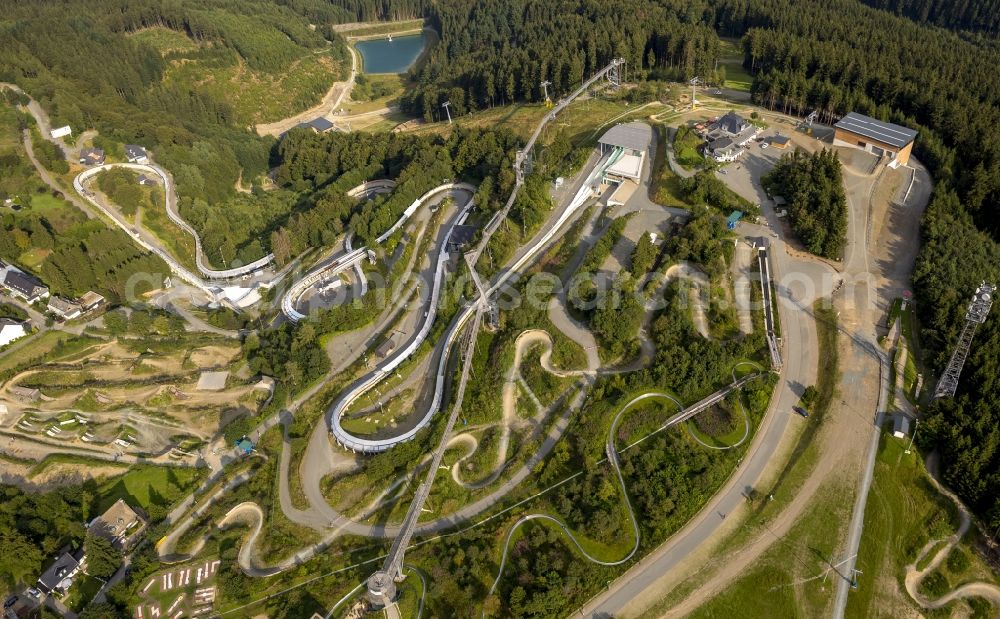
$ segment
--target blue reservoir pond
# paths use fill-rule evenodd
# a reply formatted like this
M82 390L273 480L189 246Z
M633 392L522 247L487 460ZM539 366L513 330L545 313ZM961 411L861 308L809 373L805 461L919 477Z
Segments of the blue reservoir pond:
M419 34L393 37L391 41L386 38L375 39L357 42L355 46L362 56L363 66L363 72L370 74L382 74L403 73L411 67L425 47L427 36L423 33Z

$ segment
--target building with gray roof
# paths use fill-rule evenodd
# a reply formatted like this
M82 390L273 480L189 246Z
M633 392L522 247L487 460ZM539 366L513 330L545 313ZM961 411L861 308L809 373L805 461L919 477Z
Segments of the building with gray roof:
M912 129L866 116L855 112L850 112L834 125L835 131L833 142L834 146L847 146L861 149L881 157L889 157L889 166L894 167L907 164L917 132Z

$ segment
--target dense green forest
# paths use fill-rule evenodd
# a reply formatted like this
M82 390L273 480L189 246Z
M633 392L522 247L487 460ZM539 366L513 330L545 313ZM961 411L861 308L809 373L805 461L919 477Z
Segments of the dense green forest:
M680 0L634 3L605 0L512 1L490 0L472 3L461 0L446 0L429 5L427 17L441 36L441 43L434 47L417 75L418 85L403 96L401 103L403 110L428 119L437 119L442 101L450 100L452 114L462 114L469 110L521 100L538 101L544 98L540 82L551 81L550 94L558 98L569 93L588 76L617 56L627 58L630 78L638 78L649 72L660 78L685 78L696 74L711 75L720 44L709 24L698 19L699 11Z
M832 259L841 259L846 240L847 222L847 207L840 161L835 151L824 149L812 154L799 151L783 155L777 164L761 181L772 195L780 195L786 198L788 214L792 229L810 252Z
M374 134L316 134L302 129L290 133L276 148L281 161L276 178L279 184L304 196L296 212L272 234L272 244L279 262L309 247L327 245L347 228L351 229L360 241L369 242L389 228L415 199L448 179L465 180L484 187L477 199L481 209L491 212L500 206L513 185L512 160L517 141L510 131L456 130L445 139L394 133ZM398 184L390 194L359 203L344 193L367 179L394 178Z
M995 36L1000 30L1000 3L996 0L861 0L867 5L899 14L919 22L923 22L957 30L983 31Z

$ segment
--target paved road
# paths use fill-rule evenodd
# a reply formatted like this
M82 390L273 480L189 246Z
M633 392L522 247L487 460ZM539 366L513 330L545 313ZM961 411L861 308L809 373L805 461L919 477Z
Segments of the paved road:
M713 536L725 520L719 514L727 514L746 503L746 488L755 488L790 422L798 422L798 417L792 418L791 408L799 401L803 387L815 383L817 362L816 329L811 316L800 303L789 298L788 289L779 289L779 313L785 345L785 363L781 381L776 388L766 415L740 467L727 483L687 525L615 581L609 589L584 606L580 611L583 616L601 618L618 614L643 592L656 584L661 577ZM782 274L794 271L797 263L780 250L772 252L775 279L780 279ZM745 227L741 232L760 236L760 230L756 227ZM781 248L778 240L775 249Z

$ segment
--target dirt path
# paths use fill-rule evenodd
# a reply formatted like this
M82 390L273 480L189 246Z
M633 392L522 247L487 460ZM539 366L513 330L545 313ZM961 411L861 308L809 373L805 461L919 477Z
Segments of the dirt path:
M891 224L879 228L882 233L869 244L873 200L880 177L845 166L845 182L848 196L850 241L843 267L849 276L847 284L834 297L834 307L839 313L838 346L841 374L833 404L817 436L818 458L811 472L788 504L742 547L719 552L718 545L734 532L745 512L729 515L733 522L721 528L711 541L684 559L672 573L661 577L656 592L648 592L629 606L630 613L646 608L663 596L661 592L684 581L692 574L701 571L700 586L662 616L679 617L691 613L739 579L763 555L792 530L809 508L821 487L832 479L860 479L865 451L873 432L872 415L876 409L880 378L878 361L872 356L869 344L874 340L878 307L885 296L905 287L912 269L919 231L918 223L897 228ZM895 205L883 216L893 219L904 212L917 222L931 188L928 180L904 204ZM778 274L803 274L820 266L815 262L782 251L771 253L778 266ZM779 287L779 301L783 322L790 305L797 311L809 311L812 305L792 283ZM786 434L772 460L783 463L798 437ZM872 273L886 288L874 290L867 279L854 277L858 273ZM765 474L759 487L769 487L779 471L773 469ZM847 532L836 532L840 547ZM896 259L890 261L881 259L888 252Z
M740 331L744 335L750 334L754 331L751 311L750 289L751 281L749 276L752 259L750 247L746 242L737 242L732 267L732 273L736 307Z
M693 283L692 287L689 291L689 298L692 310L692 319L697 330L706 339L710 339L710 333L704 305L704 300L708 292L709 283L707 275L697 267L683 261L672 266L665 271L664 284L669 283L673 278L678 277L685 279Z
M341 104L345 97L349 96L355 82L357 71L357 55L352 47L348 45L348 50L351 56L351 68L349 77L346 81L334 82L320 103L302 112L278 121L256 125L256 132L262 136L266 135L279 136L299 124L313 119L317 117L325 117L334 114Z
M939 539L929 540L919 552L912 563L905 567L904 585L908 594L917 604L926 609L939 609L958 599L981 596L1000 608L1000 587L990 583L974 582L963 584L935 600L931 600L919 592L920 583L941 564L970 529L971 523L970 513L958 497L940 484L936 476L932 472L934 467L928 462L929 477L937 490L954 502L959 512L960 524L956 533L943 540ZM946 543L922 570L916 567L934 547L942 541Z
M540 364L544 370L559 377L584 376L596 370L596 366L589 366L587 370L567 371L556 368L552 365L551 358L553 344L551 336L547 332L540 330L527 330L520 334L515 343L514 359L506 375L502 391L502 420L500 424L500 436L494 468L486 478L477 482L466 482L460 479L459 474L460 465L475 453L480 442L473 436L466 433L457 435L451 439L452 443L466 445L469 451L452 466L452 478L458 484L469 489L478 489L488 486L498 478L505 468L512 429L517 421L517 387L523 379L520 379L520 369L524 355L533 345L541 345L543 349L540 358ZM535 399L540 411L545 412L540 402Z

